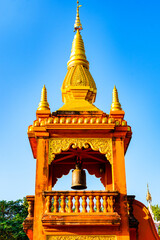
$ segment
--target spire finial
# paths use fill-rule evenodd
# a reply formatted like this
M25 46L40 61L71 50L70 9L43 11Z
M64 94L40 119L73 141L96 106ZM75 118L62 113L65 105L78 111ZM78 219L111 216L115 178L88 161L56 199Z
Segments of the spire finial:
M37 110L50 110L49 105L47 101L47 91L45 85L44 85L42 89L41 95L41 99Z
M121 111L122 110L121 105L119 101L118 94L118 92L115 85L114 87L112 95L112 98L111 111Z
M82 26L81 22L80 21L79 12L79 8L83 5L79 5L79 1L77 0L77 11L76 18L74 26L74 31L80 30L79 31L83 29Z
M146 198L147 202L151 203L152 199L151 195L149 191L149 187L147 183L147 194Z

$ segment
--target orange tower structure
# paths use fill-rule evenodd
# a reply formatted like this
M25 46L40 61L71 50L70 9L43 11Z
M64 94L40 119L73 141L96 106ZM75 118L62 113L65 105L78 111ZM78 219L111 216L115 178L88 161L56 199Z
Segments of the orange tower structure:
M147 208L141 203L135 200L133 196L127 196L125 169L125 154L131 139L132 133L131 128L124 119L124 112L119 101L117 89L114 85L113 96L110 113L106 114L94 105L97 91L95 82L89 70L89 63L86 58L84 45L81 34L82 27L79 15L79 3L77 0L77 14L74 28L76 33L73 41L70 59L68 62L68 71L62 85L62 99L64 104L60 109L53 113L51 113L47 99L47 91L45 85L43 88L41 98L36 114L36 119L33 124L28 129L28 135L33 155L36 160L36 175L35 196L26 196L29 204L28 215L23 224L26 233L30 240L122 240L146 240L159 239L155 229L153 221ZM105 191L54 191L54 186L58 178L69 173L70 170L75 168L78 160L83 169L88 169L89 174L93 174L100 179L105 188Z

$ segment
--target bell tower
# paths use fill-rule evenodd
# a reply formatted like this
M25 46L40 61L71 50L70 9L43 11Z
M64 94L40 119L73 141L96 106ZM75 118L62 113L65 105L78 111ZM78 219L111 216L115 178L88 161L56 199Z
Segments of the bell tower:
M125 112L122 109L118 96L118 92L115 85L113 89L113 95L110 113L106 113L94 106L97 90L95 82L89 70L89 63L86 57L83 39L81 35L82 27L79 14L79 1L77 1L77 13L74 28L75 33L70 58L67 64L67 73L64 79L61 90L62 96L63 106L55 112L51 113L47 97L47 91L45 86L43 87L40 102L36 114L36 119L28 129L28 136L33 154L36 161L36 173L35 196L26 196L29 204L28 215L24 223L24 229L30 239L37 240L65 240L69 239L74 240L129 240L131 235L131 231L129 223L129 212L127 198L125 167L125 154L131 139L132 133L131 128L124 119ZM99 178L105 187L105 191L88 191L86 188L85 170ZM67 174L73 168L72 179L72 191L55 191L54 186L58 179ZM132 231L137 231L137 225L132 224ZM130 238L133 240L137 238Z

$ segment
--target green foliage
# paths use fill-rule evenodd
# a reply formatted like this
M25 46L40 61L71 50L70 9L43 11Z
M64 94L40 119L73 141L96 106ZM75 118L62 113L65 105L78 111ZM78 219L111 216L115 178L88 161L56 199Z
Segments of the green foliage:
M15 240L13 239L20 240L28 240L28 238L25 233L24 233L22 224L24 220L27 216L28 210L27 212L28 206L26 199L25 198L22 200L12 201L8 201L8 202L4 200L0 201L0 239L3 240Z
M160 221L160 206L156 205L153 205L152 208L153 214L154 212L155 220ZM158 232L160 236L160 225L159 227L159 232Z

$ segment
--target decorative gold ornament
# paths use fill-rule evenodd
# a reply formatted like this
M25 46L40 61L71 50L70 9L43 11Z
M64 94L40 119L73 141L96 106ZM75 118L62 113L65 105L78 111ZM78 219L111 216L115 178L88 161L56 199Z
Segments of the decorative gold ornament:
M115 123L115 119L113 118L109 118L108 121L109 124L114 123Z
M74 26L74 31L78 30L82 30L83 29L82 26L79 15L79 8L83 5L79 5L79 1L77 1L77 11L76 18Z
M89 123L89 118L85 118L84 121L85 124Z
M83 118L79 118L78 121L79 124L82 124L83 122Z
M60 123L63 124L65 123L65 118L63 117L61 118L60 119Z
M103 125L105 123L107 123L107 118L105 116L102 120Z
M149 201L149 204L152 200L152 199L151 195L149 191L149 187L147 183L147 194L146 199L148 203Z
M76 117L72 119L72 123L74 124L77 123L77 118Z
M57 117L55 118L54 119L54 124L60 123L59 122L59 118Z
M69 240L67 239L72 240L115 240L117 239L116 236L102 235L75 235L73 236L69 235L67 236L64 235L60 236L47 236L47 240Z
M41 101L40 102L37 110L50 110L49 105L47 101L47 91L45 85L44 85L42 89L41 96Z
M36 127L40 125L38 120L34 121L34 126Z
M91 124L94 124L95 122L95 118L91 118L90 121Z
M51 164L54 159L56 154L60 154L63 151L67 151L72 145L72 148L79 148L81 149L82 147L87 148L90 146L94 151L98 151L102 154L106 154L105 155L108 161L112 164L112 139L110 138L50 138L49 141L49 164Z
M71 118L67 118L66 121L67 124L71 123Z
M111 111L117 111L122 110L121 105L119 101L118 94L118 92L115 86L114 87L112 95L112 98Z
M97 125L98 124L102 122L102 119L101 118L97 118L96 121Z
M40 122L40 126L45 126L45 122L43 120Z
M50 124L53 123L53 118L51 116L48 120L49 125Z
M120 122L117 120L116 119L115 125L118 126L120 125Z
M127 122L125 120L123 121L122 122L122 126L127 126Z
M142 209L145 214L146 214L144 218L144 219L148 220L150 218L150 214L149 210L145 207L142 208L144 209Z
M33 131L33 126L31 124L28 128L28 131L31 132Z

